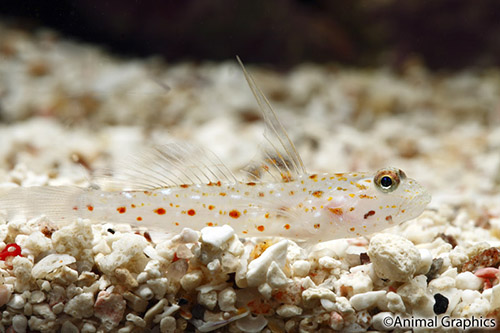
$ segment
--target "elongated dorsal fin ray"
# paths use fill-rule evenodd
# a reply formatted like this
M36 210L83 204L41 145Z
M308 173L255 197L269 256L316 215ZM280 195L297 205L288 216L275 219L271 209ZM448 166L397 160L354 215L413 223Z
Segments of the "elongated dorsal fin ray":
M164 145L156 146L148 149L137 156L128 158L120 163L117 169L106 175L97 175L96 180L97 184L108 190L147 190L179 186L186 184L204 184L222 182L231 184L237 182L237 178L221 161L214 153L192 144L175 142Z
M257 163L253 163L243 171L248 173L252 178L257 179L265 172L276 180L290 181L307 172L304 165L293 143L289 137L268 100L255 82L253 78L246 70L240 58L236 57L243 71L246 80L258 104L263 116L266 125L264 136L268 144L261 147L261 160Z

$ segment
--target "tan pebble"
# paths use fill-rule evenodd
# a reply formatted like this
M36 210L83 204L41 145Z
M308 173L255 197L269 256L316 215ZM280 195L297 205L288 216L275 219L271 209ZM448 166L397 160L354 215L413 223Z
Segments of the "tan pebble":
M392 234L385 234L381 233L376 235L371 239L368 252L370 258L377 276L384 279L388 279L392 281L405 282L410 280L414 275L416 271L421 265L421 258L419 250L415 247L413 243L406 239L400 236Z
M71 321L67 320L62 324L61 329L61 333L79 333L79 330Z
M31 316L28 320L28 324L31 331L52 332L56 332L56 321L52 320L48 320L35 316Z
M40 287L42 291L46 291L47 292L51 290L51 287L50 282L45 280L46 281L43 281Z
M30 303L26 303L24 307L23 312L26 316L31 316L33 312L32 311L32 304ZM54 309L53 310L54 312Z
M277 308L276 313L280 316L286 318L292 317L294 316L298 316L302 314L302 308L298 307L299 306L285 304Z
M144 312L146 310L148 303L148 301L144 300L138 296L128 291L126 291L123 295L124 299L127 300L127 305L133 310L140 313Z
M126 286L130 289L135 288L139 285L137 281L132 275L128 269L124 268L119 268L115 269L115 276L117 279L118 283L122 284Z
M98 295L97 299L94 306L94 315L101 320L104 327L109 330L117 326L120 322L122 320L126 305L126 302L121 295L115 294L111 294L105 291L101 291Z
M1 307L6 304L9 300L12 294L12 290L4 284L1 284L0 287L0 307Z
M63 311L65 307L64 303L60 302L52 306L52 308L53 312L57 315L63 312Z
M368 329L371 326L372 322L372 317L368 311L366 310L365 310L358 312L356 315L356 321L355 321L358 325L364 329Z
M126 320L133 323L134 325L138 327L143 328L147 325L146 324L145 320L138 316L132 313L130 313L126 315Z
M85 318L91 317L94 313L94 295L91 293L83 293L78 295L77 295L72 298L68 301L64 307L64 312L72 317L80 319ZM62 302L58 304L63 304Z
M213 310L217 304L217 292L214 290L204 293L199 292L197 297L198 303L199 303L209 309L209 310Z
M268 248L256 259L252 261L248 264L248 268L246 276L248 284L248 286L257 286L261 284L266 281L266 275L269 268L272 262L276 262L280 268L284 266L286 261L286 257L288 245L288 240L282 240L274 245L272 245Z
M223 311L235 311L236 309L234 305L235 305L236 299L236 293L234 289L230 287L229 287L219 292L218 299L219 308Z
M388 303L387 307L390 311L394 313L404 313L406 312L406 308L402 299L401 296L396 293L392 292L388 292L386 296Z
M149 277L147 273L146 272L142 272L138 274L136 279L139 284L141 284L146 283Z
M64 253L69 254L80 260L84 258L87 249L91 249L93 245L94 237L92 226L89 220L77 220L76 222L60 229L52 234L52 243L55 250L59 253ZM76 238L75 235L79 235Z
M23 315L19 314L12 316L12 327L16 333L21 333L26 332L28 322L27 318Z
M305 260L296 260L292 265L292 267L293 275L299 277L305 277L309 273L311 265L310 262L309 262Z
M207 243L211 245L216 248L220 248L225 243L235 234L234 230L228 225L224 225L220 227L206 227L201 230L201 240L203 243Z
M29 283L32 277L31 275L32 273L33 263L27 258L17 256L12 259L13 272L16 277L15 290L19 292L29 289Z
M200 270L196 270L186 274L180 279L180 283L183 289L187 291L189 291L193 290L198 287L201 283L203 279L203 274Z
M48 303L41 303L41 304L37 304L33 305L33 314L36 315L40 316L48 320L55 320L56 316L53 312Z
M381 290L379 291L371 291L355 295L351 297L350 302L354 309L358 311L364 310L376 306L378 302L379 302L385 298L386 291Z
M179 236L180 236L180 239L179 240L184 243L194 243L198 241L200 237L200 234L196 231L188 228L184 228L181 232Z
M37 290L31 293L30 299L30 303L40 303L44 301L46 297L45 298L45 293L41 291Z
M167 278L155 278L157 279L152 279L147 281L147 284L153 292L156 299L158 299L162 298L166 294L168 286L168 282Z
M324 299L322 298L327 299L335 303L336 297L335 295L331 290L319 287L318 288L314 288L308 289L303 291L302 296L303 301L305 306L308 307L314 306L314 302L315 300Z
M163 309L168 303L167 299L164 298L159 301L152 307L148 310L144 316L144 320L149 324L151 323L156 315L163 311Z
M95 333L97 331L95 327L92 323L87 322L85 323L84 323L81 329L80 333Z
M175 318L171 316L169 316L162 318L162 320L160 322L160 331L163 333L174 333L176 328L176 322Z
M49 254L34 265L31 272L32 276L37 279L43 278L49 274L49 273L54 271L59 268L76 262L76 259L72 256L65 254Z
M35 257L36 257L43 252L45 252L51 249L52 245L52 243L50 239L46 237L43 233L39 231L34 231L36 232L31 233L25 243L23 248L30 250L31 254Z
M290 332L294 332L297 325L297 322L293 320L287 320L289 321L285 322L285 330L287 333Z
M145 300L149 300L153 298L154 294L150 287L146 285L141 285L135 292L138 296Z
M273 288L281 288L285 286L288 282L288 280L286 276L281 269L276 263L277 262L272 262L267 272L267 283Z
M339 312L345 315L355 314L355 311L346 297L336 297L335 304Z
M271 299L272 295L272 288L268 283L264 283L260 285L259 284L258 289L259 293L267 300Z
M456 287L460 289L466 289L479 290L483 285L484 281L483 279L478 277L474 274L471 272L466 271L457 275L456 280Z
M10 307L14 309L19 310L23 308L26 303L26 302L22 296L18 294L14 294L11 298L7 304Z

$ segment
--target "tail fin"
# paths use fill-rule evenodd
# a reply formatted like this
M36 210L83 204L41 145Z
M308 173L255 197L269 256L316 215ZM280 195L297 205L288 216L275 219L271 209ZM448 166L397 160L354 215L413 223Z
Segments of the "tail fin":
M0 193L0 211L5 210L9 219L15 216L21 216L27 218L31 218L40 215L45 215L55 222L64 223L69 223L77 217L76 212L71 208L77 205L84 190L78 187L64 186L39 186L35 187L19 187Z

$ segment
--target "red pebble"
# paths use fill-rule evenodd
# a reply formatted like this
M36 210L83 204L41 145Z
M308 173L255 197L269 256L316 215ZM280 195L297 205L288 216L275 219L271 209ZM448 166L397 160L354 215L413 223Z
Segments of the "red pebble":
M14 243L10 243L12 244L7 244L5 248L0 252L0 260L5 260L5 258L12 256L12 257L17 256L21 256L21 247L18 245Z
M500 270L496 268L491 267L487 267L485 268L481 268L477 270L474 274L479 277L485 279L484 284L484 289L488 289L493 287L496 283L500 277Z
M474 274L478 277L482 278L493 279L498 278L500 275L500 270L496 268L491 267L487 267L485 268L481 268L477 270Z

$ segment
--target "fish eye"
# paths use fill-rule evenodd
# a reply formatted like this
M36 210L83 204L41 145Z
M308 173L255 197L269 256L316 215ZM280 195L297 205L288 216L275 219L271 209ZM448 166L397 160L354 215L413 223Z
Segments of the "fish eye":
M374 178L374 182L377 188L386 193L396 190L400 183L401 178L403 178L399 173L399 169L386 168L388 169L383 169L378 171Z
M386 188L390 188L393 182L392 178L391 177L386 175L387 176L383 176L380 180L380 183L381 187Z

